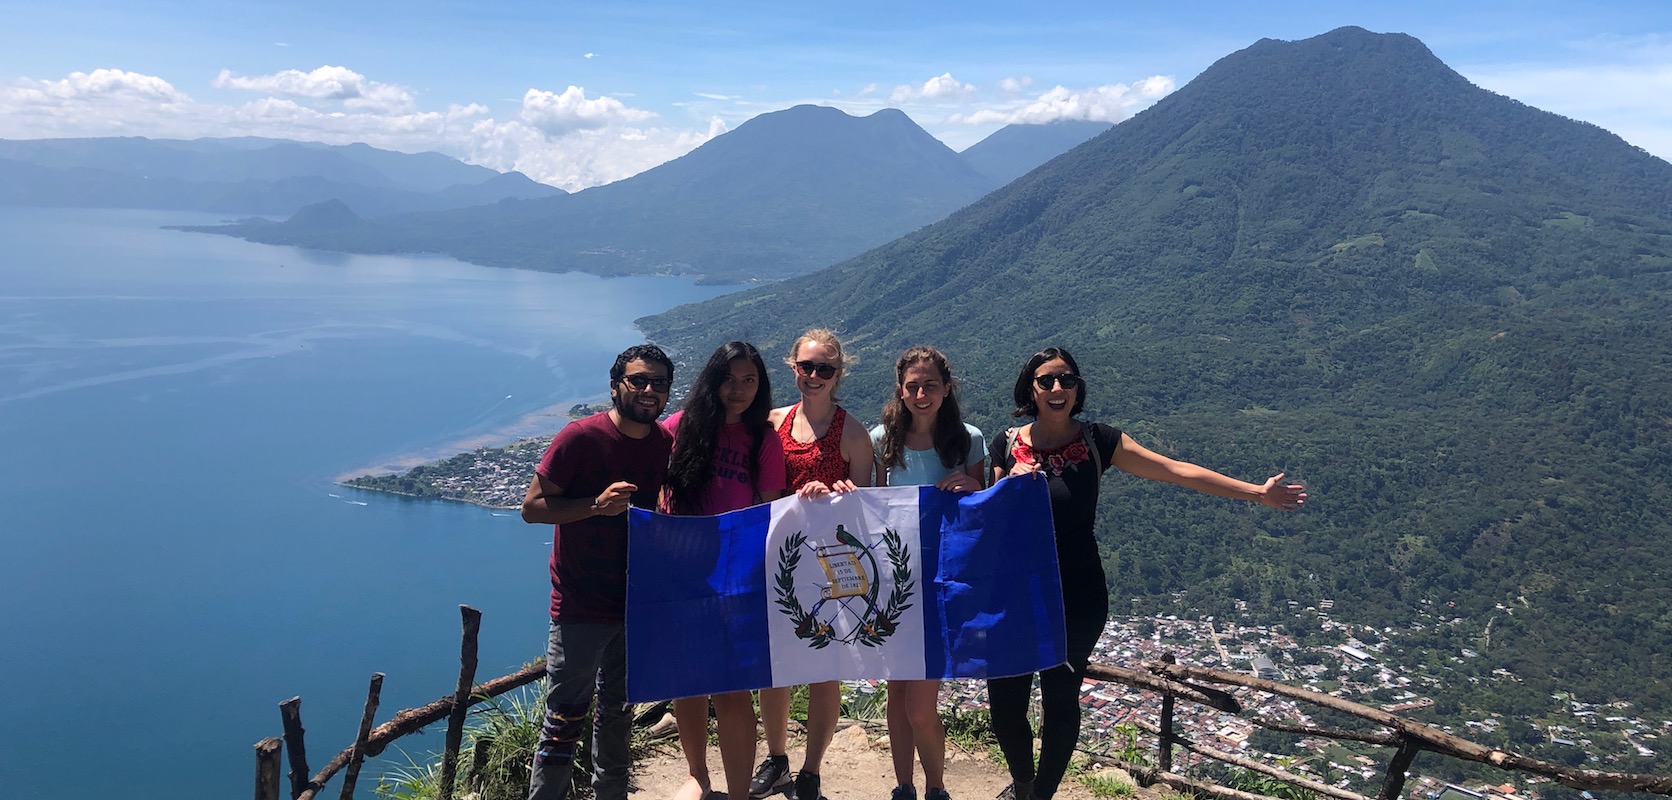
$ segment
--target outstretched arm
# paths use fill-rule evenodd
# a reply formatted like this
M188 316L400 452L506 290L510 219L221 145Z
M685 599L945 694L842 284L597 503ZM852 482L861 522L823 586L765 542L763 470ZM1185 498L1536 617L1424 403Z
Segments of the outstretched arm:
M1192 463L1174 460L1153 452L1136 443L1129 435L1122 433L1120 443L1113 455L1111 463L1122 470L1139 477L1171 483L1212 495L1255 502L1275 509L1294 510L1304 504L1307 496L1302 484L1285 484L1283 472L1273 476L1261 484L1253 484L1233 478Z

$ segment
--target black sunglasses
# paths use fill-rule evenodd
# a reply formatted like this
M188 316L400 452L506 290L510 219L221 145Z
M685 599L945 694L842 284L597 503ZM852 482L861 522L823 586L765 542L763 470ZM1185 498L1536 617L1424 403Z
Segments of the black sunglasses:
M652 378L640 373L624 375L622 380L636 390L642 391L649 387L658 393L667 393L671 387L671 378Z
M1063 374L1048 374L1036 376L1033 382L1042 390L1051 392L1059 383L1064 390L1073 390L1081 385L1082 379L1077 375L1065 373Z
M793 366L803 377L815 377L826 380L833 378L836 374L837 368L832 365L803 360L795 362Z

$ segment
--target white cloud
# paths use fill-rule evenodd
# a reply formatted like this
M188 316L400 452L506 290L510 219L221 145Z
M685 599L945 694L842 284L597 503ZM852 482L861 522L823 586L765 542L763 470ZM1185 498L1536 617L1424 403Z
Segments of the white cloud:
M124 100L157 103L174 103L189 102L190 98L177 90L167 81L159 77L115 69L95 69L91 73L73 72L64 79L57 81L36 81L23 78L1 96L6 98L67 101Z
M573 191L622 179L680 157L728 129L718 116L710 119L706 130L620 127L574 131L554 141L543 131L516 120L502 123L491 120L479 121L471 131L472 146L464 155L468 162L502 170L515 169L536 180Z
M929 79L920 85L902 85L895 87L890 96L891 103L907 103L916 100L952 101L964 99L974 94L977 88L973 85L960 82L949 72Z
M368 80L363 75L343 67L326 65L305 73L294 69L263 76L240 77L223 68L211 84L214 88L243 90L281 96L340 101L348 108L380 110L391 112L407 111L414 107L414 97L404 87Z
M1129 86L1125 84L1113 84L1074 91L1058 85L1028 101L952 115L947 118L949 123L974 125L1015 124L1035 124L1067 119L1120 122L1169 93L1175 88L1173 79L1166 76L1152 76Z
M1032 84L1033 80L1030 76L1024 76L1020 78L1007 77L1000 80L999 85L1001 90L1010 95L1018 95L1029 86Z
M217 88L264 92L265 96L234 104L195 101L160 77L112 69L72 73L60 81L22 79L0 87L0 138L28 138L133 135L163 138L258 136L338 144L357 142L403 152L433 150L497 170L519 170L533 178L573 191L631 176L686 153L728 129L719 116L683 125L646 126L658 116L608 96L588 97L583 87L571 86L561 93L530 88L510 116L496 119L485 105L471 103L424 111L406 89L369 80L347 68L330 67L307 72L289 70L264 76L239 77L226 70L212 80Z
M591 59L595 58L597 54L592 52L587 53L583 54L583 58L587 59Z
M592 130L634 123L654 118L656 113L630 108L619 100L606 96L587 98L583 88L571 84L562 94L531 88L524 95L520 117L524 123L552 137L560 137L577 131Z

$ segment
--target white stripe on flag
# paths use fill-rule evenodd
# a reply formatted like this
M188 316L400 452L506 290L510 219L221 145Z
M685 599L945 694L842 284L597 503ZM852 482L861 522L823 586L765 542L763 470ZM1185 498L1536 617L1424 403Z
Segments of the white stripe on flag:
M774 684L782 686L836 679L878 678L919 679L924 676L923 628L924 586L919 538L918 486L874 489L824 500L775 503L766 543L767 601Z

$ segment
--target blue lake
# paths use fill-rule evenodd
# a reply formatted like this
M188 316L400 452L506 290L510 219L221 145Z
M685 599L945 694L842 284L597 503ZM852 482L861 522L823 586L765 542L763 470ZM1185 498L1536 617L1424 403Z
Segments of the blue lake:
M353 256L258 245L223 237L160 230L161 225L214 223L202 214L2 208L0 212L0 676L0 783L7 798L235 797L251 792L254 742L280 732L278 702L299 694L314 767L352 741L370 674L387 673L379 718L449 693L456 678L460 603L483 611L480 678L509 673L544 652L549 527L524 525L516 515L458 504L415 501L337 487L332 479L364 467L556 430L569 404L602 398L613 354L639 340L634 318L730 290L673 279L602 279L480 267L442 258Z

